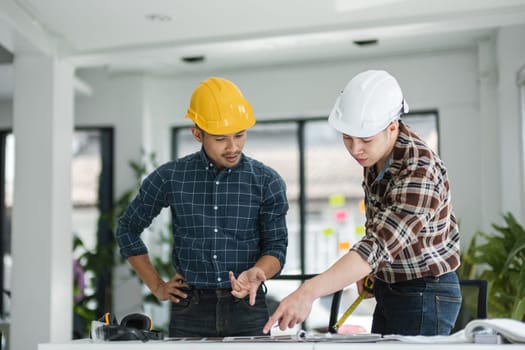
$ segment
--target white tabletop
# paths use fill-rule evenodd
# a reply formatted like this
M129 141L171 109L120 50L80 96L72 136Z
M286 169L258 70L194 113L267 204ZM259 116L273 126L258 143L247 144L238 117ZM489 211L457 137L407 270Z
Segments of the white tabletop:
M125 350L129 349L160 350L172 349L185 350L216 350L220 349L229 350L339 350L347 349L358 350L377 350L383 349L388 350L420 350L423 346L429 350L471 350L477 348L492 349L525 350L525 344L484 344L464 343L452 344L448 343L438 344L422 344L388 341L383 341L375 343L343 343L321 342L305 342L301 341L295 342L233 342L211 341L169 341L171 340L142 342L140 341L129 341L97 342L86 339L62 343L52 344L39 344L38 350Z

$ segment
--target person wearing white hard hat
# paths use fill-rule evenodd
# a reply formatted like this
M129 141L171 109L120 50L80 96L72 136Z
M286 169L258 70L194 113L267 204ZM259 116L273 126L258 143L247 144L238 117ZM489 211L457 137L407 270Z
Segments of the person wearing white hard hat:
M329 124L342 134L343 142L349 153L364 169L363 187L365 195L366 219L364 237L326 271L307 281L282 301L262 330L266 334L276 323L282 331L304 321L310 313L313 301L322 296L331 294L353 283L357 283L359 293L363 290L363 280L368 277L374 281L373 294L377 301L372 323L371 333L411 335L449 335L453 328L462 302L458 278L455 271L460 265L459 232L452 205L447 171L441 159L400 118L409 110L397 80L384 70L369 70L356 75L345 87L337 99L328 119Z

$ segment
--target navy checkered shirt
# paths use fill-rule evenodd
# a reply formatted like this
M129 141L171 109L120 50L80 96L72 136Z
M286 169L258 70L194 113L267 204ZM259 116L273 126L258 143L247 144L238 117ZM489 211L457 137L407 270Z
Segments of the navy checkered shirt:
M265 255L274 256L284 267L288 238L287 227L285 218L288 208L285 183L276 171L258 161L242 155L239 164L232 168L228 168L218 171L202 150L177 160L162 165L154 171L143 181L138 193L119 220L116 236L122 257L146 254L148 251L140 236L164 207L170 207L172 216L173 242L173 263L176 271L184 275L189 285L196 288L230 288L228 272L232 271L237 275L247 269L251 268L260 257Z

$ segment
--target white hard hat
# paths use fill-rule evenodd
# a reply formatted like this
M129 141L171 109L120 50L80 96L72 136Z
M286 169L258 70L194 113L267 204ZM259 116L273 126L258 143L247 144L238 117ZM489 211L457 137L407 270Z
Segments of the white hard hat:
M328 119L329 124L334 128L340 132L350 136L363 138L373 136L386 128L390 122L399 118L402 113L407 113L409 109L397 80L387 72L382 70L368 70L357 75L347 84L337 99Z

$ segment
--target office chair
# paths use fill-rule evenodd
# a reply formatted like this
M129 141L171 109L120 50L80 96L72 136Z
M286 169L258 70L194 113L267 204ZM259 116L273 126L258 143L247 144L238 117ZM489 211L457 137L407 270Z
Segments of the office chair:
M488 284L486 280L480 280L476 279L470 280L461 279L459 280L463 300L457 320L452 332L453 333L464 328L467 323L473 319L478 319L487 318L488 302ZM339 316L339 311L343 290L339 290L333 294L331 304L329 318L328 330L333 329L333 326L337 323Z
M472 279L471 280L465 279L459 279L462 297L463 298L462 303L457 320L452 332L458 331L464 328L468 322L474 319L483 319L488 317L488 283L486 280Z

